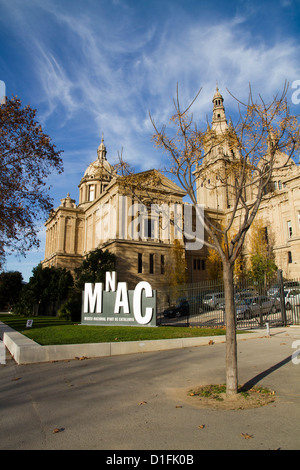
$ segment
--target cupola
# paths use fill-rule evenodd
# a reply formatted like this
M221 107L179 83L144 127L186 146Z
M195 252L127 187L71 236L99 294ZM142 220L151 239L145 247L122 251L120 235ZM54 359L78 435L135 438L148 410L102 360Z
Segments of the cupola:
M103 134L102 136L101 142L97 150L97 159L88 166L85 172L83 177L80 182L79 186L80 194L79 201L79 205L93 202L97 198L105 191L108 185L114 176L114 172L113 168L109 163L106 158L107 151L104 142Z

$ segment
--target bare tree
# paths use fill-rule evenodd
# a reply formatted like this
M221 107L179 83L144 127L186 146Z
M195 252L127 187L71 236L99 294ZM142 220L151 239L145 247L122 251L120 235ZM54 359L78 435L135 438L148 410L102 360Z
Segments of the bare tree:
M221 210L213 215L206 211L202 221L207 235L204 241L206 245L216 250L222 260L226 315L226 387L228 395L236 394L238 389L236 326L234 299L234 265L243 247L246 235L259 209L261 201L268 193L274 172L288 167L292 155L299 147L299 127L297 118L291 115L287 103L288 84L284 84L282 93L273 97L271 103L267 104L260 95L255 102L250 86L248 102L244 103L236 99L239 111L239 121L236 126L231 123L223 129L220 122L220 130L215 126L204 131L199 130L190 111L192 106L199 96L200 90L188 107L182 109L177 88L177 96L174 101L175 113L171 118L169 126L164 125L159 129L150 114L150 116L155 132L153 136L156 145L167 152L171 160L170 170L195 205L197 214L201 218L201 213L197 211L197 187L203 185L220 194L222 190L227 198L227 215ZM222 102L215 100L222 108ZM215 121L221 118L219 114Z

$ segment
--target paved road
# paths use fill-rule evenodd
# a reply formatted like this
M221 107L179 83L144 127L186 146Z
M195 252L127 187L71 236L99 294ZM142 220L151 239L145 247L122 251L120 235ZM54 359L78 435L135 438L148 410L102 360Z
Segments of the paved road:
M238 346L239 382L243 383L252 380L276 391L277 398L275 402L261 408L245 410L218 410L200 409L186 402L186 391L196 385L214 383L225 383L225 344L216 344L185 349L123 356L29 365L18 365L8 356L5 365L0 365L0 450L43 449L70 449L149 450L254 449L300 449L300 365L291 361L291 355L297 350L291 346L300 347L300 328L292 327L271 330L272 337L239 341ZM253 436L246 440L241 434ZM53 433L54 429L61 431Z

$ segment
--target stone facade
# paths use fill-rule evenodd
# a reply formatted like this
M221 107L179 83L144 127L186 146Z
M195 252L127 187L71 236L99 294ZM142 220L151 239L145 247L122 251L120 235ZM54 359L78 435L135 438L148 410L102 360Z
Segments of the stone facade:
M268 191L264 196L255 219L259 221L265 229L266 235L271 240L276 264L283 272L283 276L288 279L299 278L300 274L300 168L290 159L288 166L274 171L269 186ZM214 134L223 136L218 145L218 139L212 149L211 141L208 141L207 148L212 150L207 151L202 163L205 168L203 180L199 178L197 183L197 202L205 205L205 209L211 217L217 217L220 223L226 224L232 214L233 196L230 192L230 187L223 186L216 181L219 175L226 171L226 166L233 164L239 150L230 145L229 138L232 124L227 122L222 96L217 88L216 92L213 98L213 114L212 125L208 127L207 133L208 139L212 139ZM252 226L245 240L244 253L247 259L250 250L251 238L254 234L254 226ZM249 185L245 198L249 203L255 196L253 186ZM287 161L287 155L278 153L276 160L279 166ZM232 229L239 224L239 212L237 212Z
M116 255L117 265L118 281L127 281L129 288L133 288L137 282L146 279L150 281L153 288L167 286L167 281L165 273L175 236L173 224L168 224L168 234L162 222L162 212L151 211L150 205L154 203L172 213L173 207L182 206L182 199L185 194L176 184L155 170L152 170L138 174L139 182L134 193L128 191L125 186L124 178L117 177L106 158L106 150L103 139L98 149L98 158L90 164L79 184L79 203L76 207L75 201L68 194L66 198L61 200L61 205L53 211L46 223L46 241L45 258L42 264L46 266L64 267L72 271L81 264L83 257L91 251L99 247L105 249ZM184 243L182 233L179 240L182 247Z
M117 176L106 157L107 151L102 137L97 153L97 159L88 166L79 184L79 201L78 206L69 194L61 202L60 206L52 212L46 223L46 241L44 266L64 267L73 271L90 251L98 247L109 250L117 256L118 281L127 281L131 289L139 280L148 280L156 290L168 285L166 267L171 258L175 238L179 239L180 244L184 248L184 237L176 235L173 223L167 227L168 233L162 223L163 217L161 213L153 216L147 208L147 203L154 202L170 211L171 219L175 205L183 207L184 191L172 181L155 170L150 170L137 175L140 182L132 194L125 190L124 178ZM264 197L257 216L265 226L269 233L274 235L274 242L273 246L276 262L286 278L299 277L300 255L300 177L298 165L292 163L289 169L279 171L273 176L272 191ZM211 148L210 140L214 134L223 135L222 144L214 146L205 156L203 162L207 170L205 181L199 178L197 182L197 196L198 204L203 204L207 213L212 217L224 222L231 215L233 196L228 188L217 184L213 179L218 172L226 171L226 167L235 159L237 150L231 147L225 133L229 134L231 123L227 123L222 96L217 88L213 101L213 115L212 122L207 131L207 148ZM204 247L197 251L186 251L187 269L187 280L192 283L207 279L206 251ZM250 232L245 245L246 254L249 248ZM249 188L248 199L253 197ZM143 210L137 205L143 202ZM239 223L237 214L235 223ZM134 206L137 212L132 213Z

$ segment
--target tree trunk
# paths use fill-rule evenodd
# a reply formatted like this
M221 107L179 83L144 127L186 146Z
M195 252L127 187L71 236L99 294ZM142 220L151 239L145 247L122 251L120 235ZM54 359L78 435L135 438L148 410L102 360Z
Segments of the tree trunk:
M223 265L223 275L225 299L226 325L226 394L231 395L236 394L238 390L238 381L237 358L236 324L234 299L233 265L229 262L225 262Z

